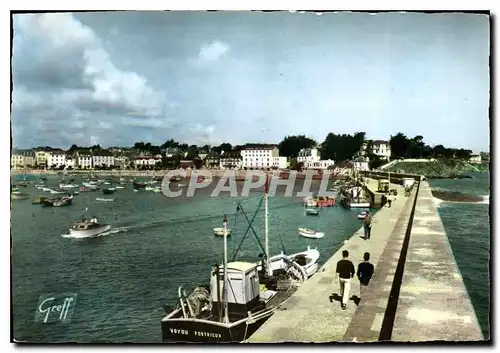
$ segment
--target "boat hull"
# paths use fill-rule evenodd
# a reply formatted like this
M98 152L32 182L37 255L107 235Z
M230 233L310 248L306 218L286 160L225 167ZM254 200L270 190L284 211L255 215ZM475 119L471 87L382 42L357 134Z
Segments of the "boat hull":
M82 238L87 237L91 237L96 236L109 230L112 227L109 225L104 225L100 228L89 230L80 230L70 229L70 234L76 237L80 237Z
M225 324L213 321L195 319L171 318L167 318L161 321L162 331L162 341L165 343L179 343L183 342L188 343L236 343L241 342L248 338L274 314L274 310L270 310L266 313L247 325L248 320L241 320L235 323Z

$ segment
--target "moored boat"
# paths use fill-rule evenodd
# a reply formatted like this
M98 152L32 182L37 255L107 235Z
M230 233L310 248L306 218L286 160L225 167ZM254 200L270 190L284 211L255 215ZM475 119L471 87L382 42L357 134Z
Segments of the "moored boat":
M224 236L224 228L220 227L216 227L218 228L213 228L214 235L219 236ZM231 229L227 229L226 232L227 232L227 236L230 236L231 234Z
M107 188L102 190L103 194L113 194L115 190L114 188Z
M50 192L50 194L67 194L67 191L61 190L57 190L51 189Z
M54 207L61 207L68 206L72 204L73 196L68 196L70 197L62 197L54 201L52 205Z
M96 201L105 202L113 202L114 200L115 199L103 198L98 198L100 197L96 198Z
M34 200L33 198L32 204L41 204L43 201L44 200L48 198L44 196L36 196Z
M306 215L319 215L319 209L317 208L306 208L305 211Z
M11 192L11 200L21 200L28 199L30 195L27 193L18 191L15 191Z
M318 239L323 238L325 234L322 232L318 230L313 230L305 228L298 228L298 232L301 236L309 238Z

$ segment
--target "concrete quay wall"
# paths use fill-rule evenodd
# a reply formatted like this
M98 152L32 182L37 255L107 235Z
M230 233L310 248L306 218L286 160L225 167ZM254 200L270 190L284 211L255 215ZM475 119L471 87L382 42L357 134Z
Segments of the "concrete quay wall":
M434 202L430 187L427 182L421 183L411 230L406 258L391 338L392 341L479 341L484 339L474 310L460 272L455 260L447 235Z

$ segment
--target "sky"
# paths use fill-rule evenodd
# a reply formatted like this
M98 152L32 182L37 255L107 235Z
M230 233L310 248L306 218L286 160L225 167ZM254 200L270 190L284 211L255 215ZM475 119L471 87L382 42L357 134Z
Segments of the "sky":
M138 12L15 14L13 22L12 75L13 85L11 114L13 146L23 148L46 146L68 148L72 145L130 146L139 141L161 144L171 138L192 144L241 144L249 142L278 143L287 135L304 134L322 143L328 133L352 133L363 130L369 139L386 139L400 131L411 137L422 135L427 144L470 149L476 152L489 151L489 17L475 14L363 13L217 12L187 11L183 12Z

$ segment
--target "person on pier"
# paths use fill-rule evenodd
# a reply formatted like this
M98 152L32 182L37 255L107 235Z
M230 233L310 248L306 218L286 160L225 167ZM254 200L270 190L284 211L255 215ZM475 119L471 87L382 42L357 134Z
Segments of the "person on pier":
M370 254L369 252L365 252L363 257L364 261L358 265L357 277L360 282L360 292L361 298L374 272L374 265L369 262L370 258Z
M371 233L372 218L369 212L369 210L366 214L366 215L363 220L365 239L365 240L370 239Z
M341 300L341 306L344 311L347 307L347 303L349 298L351 280L354 276L355 270L353 263L348 259L349 253L347 250L343 250L342 253L343 259L337 262L336 274L337 274L339 281L340 292Z

